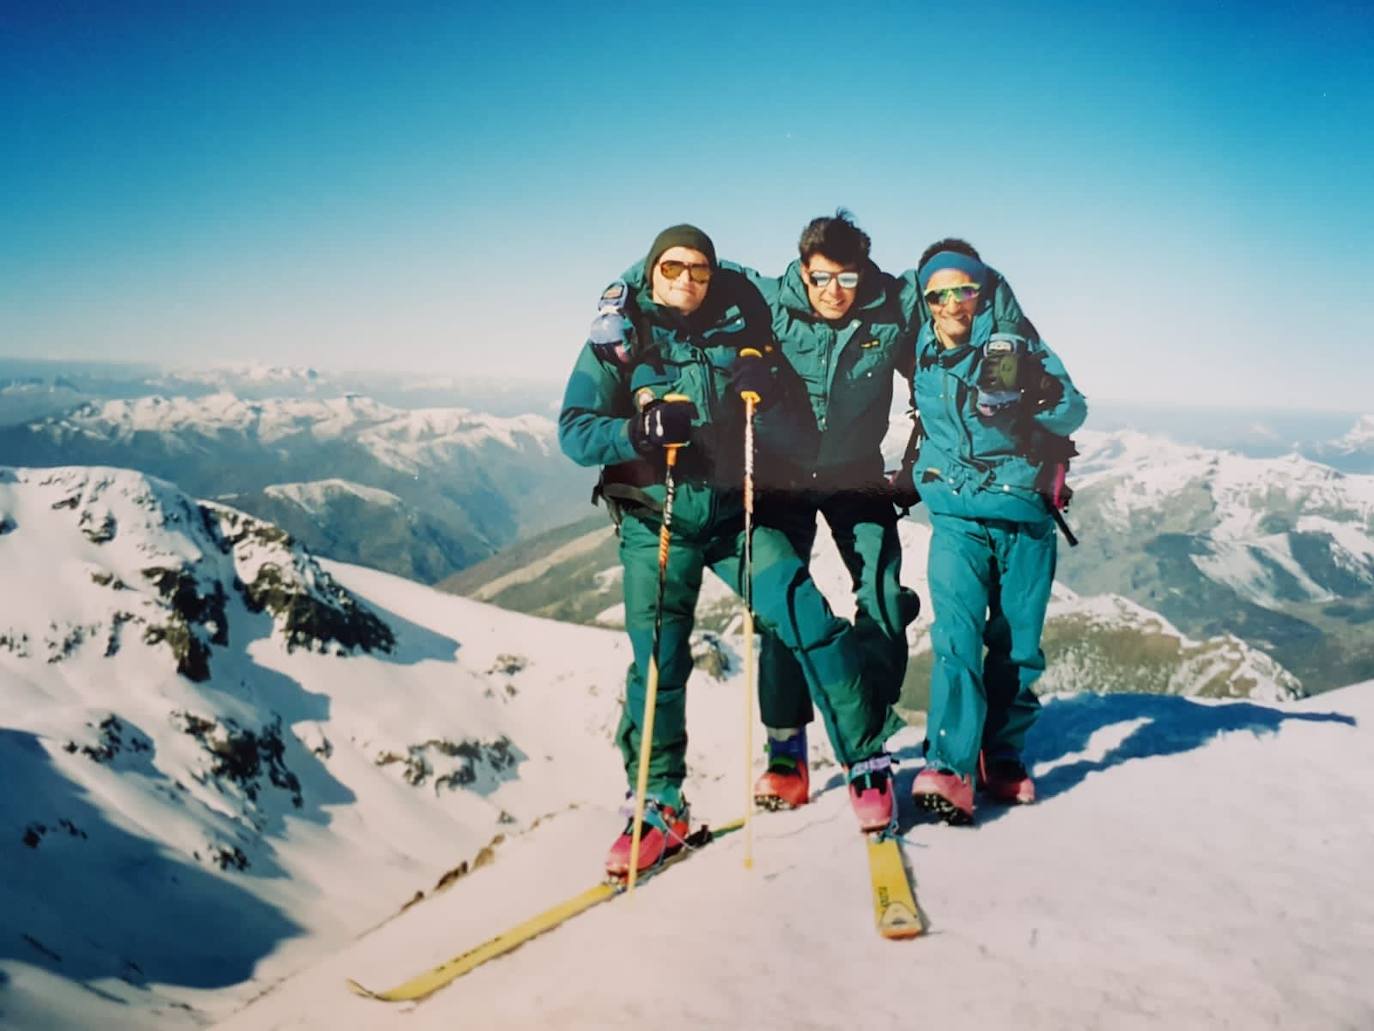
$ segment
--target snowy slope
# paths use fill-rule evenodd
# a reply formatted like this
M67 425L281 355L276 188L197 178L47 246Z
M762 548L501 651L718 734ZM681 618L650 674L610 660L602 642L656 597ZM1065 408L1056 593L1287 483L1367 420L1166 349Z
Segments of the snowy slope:
M1361 816L1374 808L1374 769L1368 761L1374 717L1373 681L1287 706L1123 696L1055 698L1035 736L1034 766L1043 798L1034 808L986 811L974 830L906 822L904 841L930 934L907 943L884 943L872 930L863 853L842 793L833 783L810 808L757 819L754 869L743 869L741 836L723 839L635 896L617 900L474 972L421 1004L389 1004L357 999L343 988L345 976L382 987L419 972L586 885L618 821L609 811L578 812L540 827L453 890L409 912L283 985L223 1025L227 1028L665 1027L831 1028L863 1025L948 1028L1261 1027L1362 1028L1374 1025L1374 900L1368 890L1374 828ZM908 731L902 754L911 756L917 735Z
M473 862L499 836L580 801L618 799L621 780L609 741L627 654L619 634L541 623L385 577L382 605L363 602L273 528L125 469L0 470L0 776L7 789L0 793L0 919L15 932L0 941L0 1026L53 1019L71 1026L147 1026L156 1020L201 1022L259 990L249 979L261 962L283 973L335 940L378 922L447 872Z
M423 1006L395 1010L347 995L344 975L382 986L456 952L591 881L620 820L621 770L610 741L627 652L622 633L531 619L360 568L318 563L249 520L123 470L8 470L0 480L0 572L6 576L0 626L29 649L0 649L0 865L0 921L0 1026L175 1027L228 1018L230 1027L541 1026L842 1026L860 1019L938 1020L949 1026L1122 1026L1144 1014L1177 1024L1361 1026L1372 1014L1362 975L1374 936L1364 883L1374 838L1359 814L1374 801L1368 755L1374 684L1300 704L1208 703L1165 697L1067 697L1051 700L1032 747L1045 802L1033 810L986 814L972 832L909 824L907 850L933 934L910 945L884 945L871 932L862 853L825 747L812 743L818 804L756 822L756 869L741 871L742 838L725 839L660 881L463 980ZM689 795L702 819L738 816L747 784L736 642L701 649L726 677L696 673L690 697ZM208 679L179 676L169 643L129 632L173 612L203 641ZM381 620L370 651L290 613L332 605ZM222 589L224 644L207 625L216 617L142 573L150 561L186 572L202 598ZM247 601L263 570L276 567L296 604L253 611ZM894 741L904 759L916 757L918 729ZM108 629L127 610L120 645L108 655ZM439 893L435 884L454 870L472 870ZM66 626L97 628L75 640Z

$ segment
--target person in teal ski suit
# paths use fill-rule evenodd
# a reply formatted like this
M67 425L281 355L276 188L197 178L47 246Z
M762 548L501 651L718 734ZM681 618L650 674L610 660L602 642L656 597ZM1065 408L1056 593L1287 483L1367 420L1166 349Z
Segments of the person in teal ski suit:
M916 276L929 313L916 338L913 398L925 436L909 473L929 513L932 529L928 568L929 597L935 615L930 638L934 658L924 766L914 781L915 801L950 823L972 820L974 777L998 800L1023 803L1034 800L1034 786L1020 760L1026 736L1038 715L1039 702L1031 687L1046 667L1040 639L1056 566L1056 529L1046 497L1047 455L1064 454L1061 445L1083 423L1088 408L1057 355L1041 340L996 332L994 313L986 295L989 271L973 247L961 240L941 240L923 254Z
M901 280L882 271L870 258L870 237L842 210L809 221L799 240L799 255L776 280L744 268L770 305L774 336L798 386L784 392L785 402L800 407L818 431L768 443L785 461L773 461L760 504L759 521L785 531L802 560L809 561L820 515L824 516L851 579L855 597L854 627L863 655L866 687L885 703L894 705L900 694L909 656L905 628L919 614L919 597L899 583L901 556L893 494L885 474L881 446L889 426L895 372L909 379L913 364L913 335L925 316L913 269ZM810 799L805 728L814 715L795 657L775 635L762 634L759 686L760 713L767 732L768 767L755 785L755 802L769 809L792 808ZM994 272L989 284L1000 324L1032 333L1008 286ZM871 771L868 776L886 790L891 778Z
M602 490L618 507L626 625L634 651L617 739L631 786L637 770L648 673L653 655L667 448L679 447L657 655L658 679L646 812L639 861L644 870L683 844L690 821L681 788L686 772L685 688L692 666L689 639L704 568L709 567L740 594L745 590L743 505L744 392L756 393L766 409L779 369L766 357L771 345L768 311L746 277L719 264L710 238L695 226L679 225L660 232L643 263L635 266L603 298L603 312L569 379L559 420L559 441L566 454L581 465L604 466ZM756 617L798 655L806 683L840 761L853 768L883 754L883 742L902 725L890 708L863 689L859 648L851 626L833 614L784 534L768 527L756 527L752 541L752 595ZM607 871L627 875L632 827L627 826L608 854ZM853 798L862 827L875 830L863 798ZM776 417L765 410L758 424Z

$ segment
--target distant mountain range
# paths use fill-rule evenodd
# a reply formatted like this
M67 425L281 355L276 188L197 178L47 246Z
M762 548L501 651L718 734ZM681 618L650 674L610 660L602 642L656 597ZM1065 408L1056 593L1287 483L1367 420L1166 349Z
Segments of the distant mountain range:
M1198 638L1231 633L1268 653L1297 675L1310 690L1320 690L1374 675L1374 476L1346 474L1296 455L1261 460L1179 444L1133 432L1081 434L1073 478L1077 490L1070 515L1083 544L1061 552L1060 578L1079 593L1118 593L1158 612L1185 632Z
M1257 692L1264 697L1287 697L1297 690L1317 691L1374 675L1374 476L1348 475L1301 457L1252 459L1126 431L1081 434L1072 476L1077 492L1068 516L1082 542L1076 550L1061 545L1059 578L1071 590L1052 611L1047 636L1052 658L1044 686L1057 684L1056 665L1095 654L1103 689L1134 683L1160 691L1227 695ZM522 543L442 584L446 588L523 611L605 625L619 623L618 563L609 524L592 518L547 537ZM904 580L926 595L924 571L928 532L920 508L903 526ZM817 577L839 611L850 611L848 580L822 530L815 555ZM723 586L708 578L698 619L706 626L722 629L739 609ZM908 678L908 702L923 707L922 638L927 612L912 633L913 673ZM1232 656L1202 676L1202 653ZM1134 654L1151 669L1132 673L1123 659ZM1081 596L1092 617L1078 611L1069 596ZM1104 635L1103 611L1117 629ZM1193 674L1177 672L1191 662Z
M0 453L17 465L36 466L71 464L127 467L170 480L197 496L217 498L280 524L308 547L341 560L365 563L423 581L433 581L491 555L516 538L564 522L567 497L587 498L596 474L574 467L558 451L554 423L541 416L496 417L461 409L397 409L358 395L327 398L249 400L223 393L190 398L153 396L85 403L68 412L0 428Z
M460 407L414 407L419 398L458 396L464 385L398 374L374 378L373 387L403 402L399 407L365 394L339 392L362 377L286 367L254 366L196 371L0 361L0 454L15 464L34 467L77 463L132 468L174 482L195 496L217 499L279 526L316 553L433 583L456 575L449 588L514 608L578 622L614 623L619 603L618 567L607 523L586 503L596 472L577 468L559 453L554 425L545 415L491 415ZM1078 491L1070 516L1084 544L1061 552L1060 579L1081 596L1116 595L1146 609L1193 642L1232 636L1263 652L1314 691L1374 675L1374 523L1370 516L1374 461L1374 415L1119 410L1106 405L1093 419L1109 427L1138 416L1142 425L1168 426L1175 436L1130 429L1082 432L1072 480ZM497 395L529 409L548 409L550 388L503 384ZM731 619L732 599L708 591L703 625L722 627ZM899 454L909 424L896 417L886 447ZM1243 452L1177 440L1179 436L1234 442ZM44 398L62 410L14 421ZM551 528L562 528L530 549L511 545Z

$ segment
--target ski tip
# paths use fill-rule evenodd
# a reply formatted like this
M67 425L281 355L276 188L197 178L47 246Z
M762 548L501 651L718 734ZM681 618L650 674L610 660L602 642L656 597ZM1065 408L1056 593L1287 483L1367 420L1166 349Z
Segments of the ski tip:
M349 978L346 981L347 986L354 994L364 998L377 999L380 997L374 992L353 979Z

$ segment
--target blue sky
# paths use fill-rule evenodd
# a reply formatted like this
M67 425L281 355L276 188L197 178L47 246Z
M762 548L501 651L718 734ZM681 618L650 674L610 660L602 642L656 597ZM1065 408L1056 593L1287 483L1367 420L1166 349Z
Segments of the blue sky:
M1374 366L1363 353L1374 304L1374 14L1362 2L1090 4L655 4L413 4L20 3L0 1L0 192L0 356L210 363L250 361L561 380L571 366L600 290L668 223L694 221L711 233L721 254L776 273L792 258L802 224L843 204L873 236L876 259L893 272L910 266L933 238L963 235L1003 272L1090 399L1374 411Z

